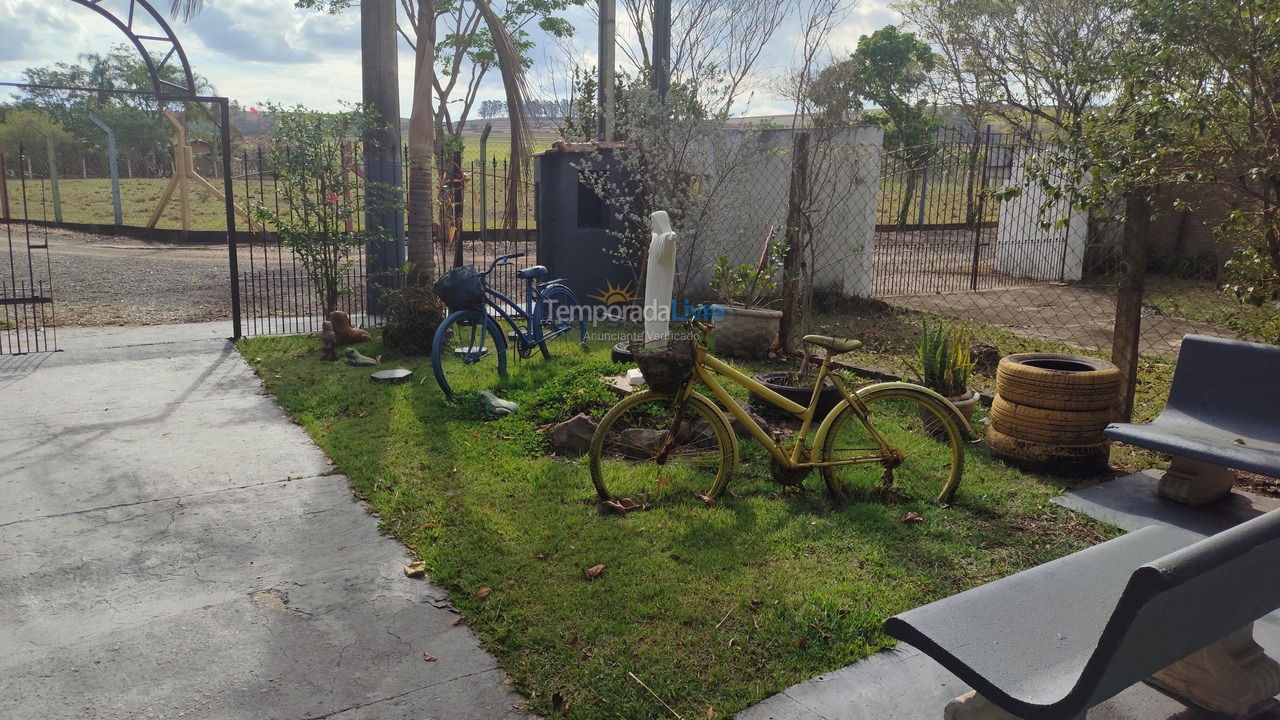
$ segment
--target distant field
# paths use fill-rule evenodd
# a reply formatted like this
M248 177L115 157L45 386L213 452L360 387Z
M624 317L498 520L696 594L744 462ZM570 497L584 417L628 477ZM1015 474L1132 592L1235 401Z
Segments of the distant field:
M64 223L112 224L113 220L110 180L103 178L64 177L58 182ZM918 187L909 205L907 223L963 223L968 209L963 181L947 176L930 182L922 205ZM168 178L125 178L121 180L123 223L129 226L144 227L167 184ZM498 206L503 195L493 190L500 182L511 151L509 130L504 119L497 122L486 143L486 166L497 170L498 177L489 176L485 217L486 227L498 227L503 220ZM10 177L8 191L12 216L53 221L55 214L50 181L36 178L26 182L24 202L22 183ZM465 131L464 170L469 173L464 192L463 230L479 230L481 223L480 163L480 126ZM193 183L191 187L192 230L220 230L225 228L223 202ZM243 208L259 201L274 208L274 180L251 175L246 182L240 163L233 185L237 203ZM896 177L881 183L877 224L895 224L906 190L902 178ZM181 229L176 192L156 226L162 229ZM532 139L531 148L535 153L546 149L558 138L543 127ZM532 190L520 208L519 227L533 227ZM982 219L989 222L998 219L998 203L987 202ZM780 199L785 202L786 188L778 187ZM241 230L247 225L241 216L236 223ZM220 189L221 179L209 178ZM775 181L786 184L785 176Z

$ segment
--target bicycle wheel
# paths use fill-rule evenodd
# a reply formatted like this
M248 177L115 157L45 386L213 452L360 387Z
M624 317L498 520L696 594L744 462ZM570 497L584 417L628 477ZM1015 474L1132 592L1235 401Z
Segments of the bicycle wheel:
M450 314L438 328L433 340L432 365L436 381L447 397L454 398L460 392L471 392L490 389L496 380L500 382L506 380L506 358L505 345L501 340L496 322L479 311L464 310Z
M964 455L964 435L953 410L922 389L899 387L874 388L859 395L867 407L868 423L892 447L892 456L875 462L822 467L822 473L831 494L838 499L847 499L856 494L864 494L873 489L896 494L911 501L949 503L953 498L962 476ZM842 402L823 441L822 461L881 455L879 446L852 406Z
M647 505L683 497L698 497L713 503L720 495L737 466L738 449L736 439L721 411L705 397L696 393L691 394L679 421L675 422L674 395L645 391L627 397L612 408L600 423L593 437L589 457L592 479L601 501ZM660 463L658 456L670 440L671 444L664 460Z
M539 344L544 359L550 359L553 355L564 354L568 348L577 347L585 349L587 340L587 326L585 318L571 312L565 308L577 310L578 304L576 297L567 287L560 285L552 285L542 290L543 300L539 304L537 321L540 325L544 336L556 333L552 338Z

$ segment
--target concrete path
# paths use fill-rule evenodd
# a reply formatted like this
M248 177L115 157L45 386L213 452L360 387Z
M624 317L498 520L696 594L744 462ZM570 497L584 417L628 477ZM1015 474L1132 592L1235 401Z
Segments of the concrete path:
M404 548L377 533L377 520L354 502L345 478L262 391L247 365L225 340L225 323L176 327L67 331L59 338L65 352L0 360L0 718L180 718L479 720L524 717L494 662L452 610L441 588L403 576Z
M800 683L738 714L736 720L941 720L948 701L971 689L923 653L904 643L894 650L881 653L834 672ZM1169 524L1204 534L1211 534L1280 506L1280 502L1236 491L1231 499L1211 508L1191 509L1153 496L1154 476L1139 473L1054 499L1059 504L1104 520L1130 531L1153 523ZM1136 685L1088 712L1089 720L1222 720L1223 716L1188 707L1145 685ZM1273 613L1255 623L1255 637L1272 657L1280 657L1280 613ZM1256 720L1278 720L1280 713L1269 713Z

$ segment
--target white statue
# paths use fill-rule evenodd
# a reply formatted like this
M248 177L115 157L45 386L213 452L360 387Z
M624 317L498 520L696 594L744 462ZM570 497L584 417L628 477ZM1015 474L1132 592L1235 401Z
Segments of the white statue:
M668 215L665 211L656 211L651 216L651 243L648 256L644 302L645 340L649 342L665 337L669 334L675 267L676 234L672 229Z
M664 211L656 211L651 216L651 242L648 255L644 301L645 337L646 342L662 339L669 334L675 266L676 233L672 230L668 214ZM639 369L631 369L627 376L628 383L633 386L643 385L645 381Z

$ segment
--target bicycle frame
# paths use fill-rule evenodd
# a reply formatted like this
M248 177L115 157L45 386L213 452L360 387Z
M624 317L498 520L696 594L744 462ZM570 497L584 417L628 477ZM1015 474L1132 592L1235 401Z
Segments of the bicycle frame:
M825 358L818 371L813 393L807 406L803 406L782 396L710 354L704 341L695 344L695 371L679 396L681 406L699 381L707 387L726 410L784 467L788 469L875 463L897 458L898 454L884 439L869 422L866 407L857 394L851 391L840 377L830 372L830 357ZM828 379L835 385L880 449L877 453L833 460L813 462L801 459L813 423L823 382ZM744 388L775 406L798 418L802 424L790 453L785 452L768 434L727 392L716 379L716 374Z
M542 288L551 286L558 281L552 281L540 286L531 280L526 280L526 300L523 307L510 297L492 288L485 281L484 290L486 295L484 304L487 309L491 309L503 319L516 334L517 348L522 354L528 352L541 343L550 340L567 331L569 326L544 334L542 328L541 308L545 297L542 292ZM513 311L509 312L499 303L503 303ZM519 321L525 322L525 329L521 328Z

